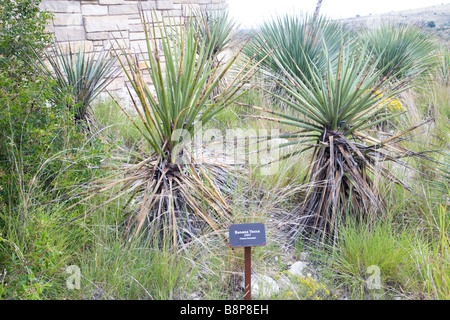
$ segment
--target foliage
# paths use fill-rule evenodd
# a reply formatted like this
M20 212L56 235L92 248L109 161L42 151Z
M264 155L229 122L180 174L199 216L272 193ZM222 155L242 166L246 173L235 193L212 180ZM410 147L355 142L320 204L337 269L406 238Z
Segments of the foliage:
M30 171L41 158L47 146L53 138L53 132L57 127L58 110L45 108L46 101L51 95L47 78L40 76L34 64L35 48L40 48L48 43L50 37L43 32L49 15L39 12L38 1L0 1L1 26L0 49L0 164L0 198L7 203L15 199L14 189L16 185L12 176L13 166L18 164L14 159L18 151L24 154L17 159L22 164L21 169L29 177Z
M48 103L54 98L54 82L38 69L33 76L29 75L30 79L18 83L15 78L10 76L8 72L14 72L15 64L11 64L7 72L0 72L0 101L2 108L0 115L0 197L2 201L0 209L15 211L14 207L28 197L28 192L36 188L48 195L51 191L53 196L65 192L68 186L91 176L91 173L85 170L87 166L98 165L99 155L107 148L96 138L91 139L90 150L79 152L79 148L85 144L85 137L74 130L72 115L66 110L64 105ZM78 170L67 170L68 166L73 168Z
M60 133L64 130L64 115L58 106L48 107L47 102L52 95L51 81L45 77L28 75L29 79L22 81L18 81L11 74L17 69L22 71L22 66L17 63L10 63L8 71L0 70L0 103L2 107L0 111L0 169L2 173L0 177L0 184L2 188L0 192L5 203L13 204L19 200L17 196L19 183L16 179L15 172L20 172L25 181L30 181L32 177L37 171L41 163L45 161L49 154L62 146L64 139ZM50 176L43 177L44 181Z
M129 76L134 113L116 112L121 105L112 99L90 107L106 129L88 138L74 127L74 116L66 107L77 108L74 87L84 79L62 86L40 69L41 50L50 43L44 29L46 13L38 14L37 1L0 1L1 26L0 61L0 299L183 299L193 297L229 299L241 297L239 275L242 269L243 252L228 248L223 236L227 222L266 221L269 246L254 251L254 269L274 276L280 286L290 287L271 298L291 299L390 298L450 299L448 185L449 177L448 154L448 50L432 46L416 51L410 48L423 46L412 36L398 36L401 49L410 53L383 67L383 54L391 52L389 45L380 56L369 41L369 31L361 33L360 46L354 48L337 25L335 41L327 42L327 31L311 34L311 18L274 19L269 25L288 23L306 26L302 33L278 35L300 51L295 54L299 63L293 63L294 53L276 53L265 62L273 76L268 79L284 90L280 94L253 87L268 77L264 70L261 80L249 82L257 67L242 56L219 60L219 42L230 44L225 31L230 25L212 14L188 21L185 27L146 21L147 68L143 68L124 47L116 52ZM262 178L250 164L248 173L238 177L226 158L212 156L205 145L190 148L183 140L196 135L199 122L210 128L279 128L285 149L278 173ZM433 62L434 48L440 55L436 80L419 88L410 86L410 79ZM305 261L315 276L300 277L289 274L285 267L307 251ZM81 268L82 283L80 290L67 290L65 268L73 263ZM411 152L418 143L445 150L435 155L444 163L429 165L424 154ZM313 246L293 236L302 231L318 239L333 235L333 246ZM313 35L319 57L298 45L305 34ZM381 289L369 288L368 281L374 266L380 270ZM263 57L277 48L268 46L256 47L247 56ZM66 62L87 56L83 51L65 53ZM239 63L242 68L224 85L219 85ZM397 32L380 40L381 47L394 42ZM114 134L117 141L96 139L103 132ZM151 38L158 33L164 37L161 44ZM110 176L98 168L113 169ZM146 84L149 75L156 88ZM379 125L388 122L390 132ZM418 63L410 64L416 52ZM293 252L293 241L301 252ZM393 59L402 52L391 51ZM404 171L417 165L420 170ZM430 115L435 121L422 121ZM197 163L195 154L203 156Z
M0 264L2 268L0 272L0 299L28 299L35 300L44 298L52 286L56 285L63 274L62 269L69 256L64 252L68 242L67 233L60 235L54 232L59 223L51 213L56 213L58 210L49 210L45 213L42 207L33 211L25 221L20 215L1 215L0 217L6 220L7 226L0 229Z
M106 49L98 53L87 53L85 48L80 47L77 52L70 46L66 46L55 44L52 52L48 52L45 56L51 65L54 77L56 82L54 100L59 99L69 93L75 100L67 104L69 109L76 109L71 111L77 124L83 124L89 128L89 123L94 121L90 106L93 100L114 80L116 68L114 66L116 60Z
M430 66L436 62L436 55L435 44L429 34L412 24L405 25L385 24L378 28L363 32L360 35L362 41L368 43L378 69L383 71L383 75L388 75L391 69L395 68L399 71L396 77L403 80L425 71L431 71Z
M431 239L427 241L422 241L417 245L421 249L416 256L417 262L421 267L419 275L425 287L423 290L438 299L447 300L450 298L450 273L449 252L450 240L449 236L450 218L448 207L448 202L439 202L432 208L421 209L425 218ZM435 258L432 259L428 258L431 256ZM449 189L447 185L447 195Z
M73 133L73 122L61 102L55 99L54 82L42 69L39 61L42 57L43 49L50 44L50 36L44 32L46 23L50 16L44 12L40 12L38 6L40 1L2 1L0 7L1 19L0 58L0 225L0 297L8 299L24 298L29 299L42 299L58 280L62 265L66 261L63 251L67 234L60 235L54 230L61 220L51 217L51 213L64 212L58 205L44 207L41 202L51 200L68 190L63 188L83 179L83 171L78 169L90 161L85 159L83 163L67 165L68 159L76 161L73 152L79 142L85 143L83 135ZM66 170L69 166L76 170Z
M0 69L6 70L11 62L17 68L9 75L20 79L27 76L28 70L33 69L33 62L36 50L43 50L51 39L51 35L45 32L45 27L47 22L51 17L49 13L41 12L39 8L40 0L0 0Z
M125 298L130 300L141 299L163 300L176 299L187 299L186 294L190 289L195 267L180 255L169 250L170 244L157 248L143 241L127 242L120 239L120 235L95 243L92 254L96 255L96 259L91 259L87 256L80 263L81 272L83 276L81 280L79 292L73 292L75 298L92 299L121 299ZM111 270L120 270L120 272L111 272Z
M150 154L140 151L132 153L135 163L123 165L126 169L110 176L111 180L104 179L92 182L93 187L100 193L123 184L123 188L115 198L126 194L131 195L127 226L134 227L136 236L147 221L149 237L156 238L163 234L164 228L170 228L174 245L192 237L205 228L205 224L214 230L218 230L225 221L230 221L231 211L223 193L227 187L228 173L211 157L200 161L190 158L185 158L191 151L186 145L186 139L194 136L197 125L210 121L216 114L231 104L239 95L243 85L253 74L254 67L240 72L229 84L214 97L210 95L237 59L237 55L223 65L215 65L205 49L209 47L209 39L200 40L198 31L192 25L188 27L162 24L154 21L152 25L142 16L148 52L146 59L148 69L153 85L153 89L145 82L141 68L131 53L120 47L121 56L120 61L132 87L133 92L138 100L132 99L134 108L138 116L136 121L121 107L145 139L152 150ZM157 46L156 35L157 29L162 36L162 47ZM98 194L91 189L80 194L91 193L88 199ZM166 58L164 69L161 63L162 54ZM116 179L120 175L124 179Z
M333 275L329 275L335 280L338 287L346 286L352 298L360 298L369 297L381 299L387 299L389 287L396 285L406 285L408 281L408 273L415 268L409 251L411 246L407 232L398 232L390 222L378 220L370 224L365 223L359 224L356 220L351 218L341 230L337 246L329 250L326 269ZM379 276L379 280L373 277Z
M441 46L439 52L439 58L440 56L439 62L437 68L438 72L437 73L438 78L443 84L448 86L450 83L450 50L449 48L445 46Z
M292 156L313 148L308 186L309 190L298 211L300 218L300 231L314 236L323 240L334 235L344 215L364 212L368 215L381 214L382 199L370 175L380 175L407 188L409 187L389 171L383 163L388 160L403 164L398 159L407 156L413 156L414 153L397 145L395 141L416 127L411 128L382 141L365 130L398 115L390 111L380 112L380 108L389 106L385 101L390 101L407 87L407 82L394 83L395 76L402 70L392 69L385 78L381 75L384 70L376 70L377 63L371 64L367 58L367 45L362 48L349 49L344 45L339 52L337 67L333 68L333 59L325 49L324 55L327 60L327 67L324 77L315 65L308 64L312 77L310 81L305 77L299 78L286 71L288 78L279 82L280 87L288 94L290 99L273 94L297 113L293 115L255 107L258 110L276 115L277 118L257 117L296 127L296 131L290 134L291 141L280 146L298 145L302 148L287 155ZM377 114L377 121L373 120Z

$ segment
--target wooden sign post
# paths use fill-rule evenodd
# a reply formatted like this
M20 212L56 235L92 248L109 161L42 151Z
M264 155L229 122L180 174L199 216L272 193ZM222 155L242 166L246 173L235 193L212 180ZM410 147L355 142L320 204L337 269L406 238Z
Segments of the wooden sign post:
M263 223L247 223L245 224L233 224L229 226L229 245L232 247L244 247L244 258L245 270L244 274L245 282L245 291L244 300L251 300L251 247L256 246L262 246L266 245L265 227Z

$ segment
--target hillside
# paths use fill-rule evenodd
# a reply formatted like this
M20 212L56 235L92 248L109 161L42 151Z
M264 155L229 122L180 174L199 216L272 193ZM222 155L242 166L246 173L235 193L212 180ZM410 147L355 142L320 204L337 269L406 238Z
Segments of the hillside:
M450 3L421 8L399 11L393 11L382 14L371 15L367 16L356 16L358 17L344 19L343 21L353 27L358 28L362 27L365 28L372 28L383 23L389 22L404 23L417 23L424 26L430 31L435 32L447 40L450 40Z

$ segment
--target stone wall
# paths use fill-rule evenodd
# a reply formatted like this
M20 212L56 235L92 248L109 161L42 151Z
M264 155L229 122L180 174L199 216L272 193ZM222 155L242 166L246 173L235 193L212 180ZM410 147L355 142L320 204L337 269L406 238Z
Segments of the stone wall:
M155 9L159 20L165 17L185 17L193 10L221 10L227 8L226 0L65 0L42 0L40 6L42 10L54 13L54 19L48 27L49 32L54 33L56 41L63 44L70 44L75 48L82 46L89 52L98 52L104 47L113 45L115 37L125 42L132 52L139 53L145 46L145 37L141 23L139 11L150 12ZM125 78L121 75L106 89L122 91L122 96L125 86Z

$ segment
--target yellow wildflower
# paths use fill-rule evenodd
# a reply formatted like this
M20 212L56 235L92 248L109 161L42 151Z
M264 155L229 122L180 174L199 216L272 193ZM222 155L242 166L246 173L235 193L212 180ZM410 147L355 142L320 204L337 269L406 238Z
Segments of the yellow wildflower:
M386 106L389 111L396 112L402 112L407 110L401 103L399 100L394 98L394 99L385 100L382 102L382 106Z
M394 98L389 98L384 100L379 104L379 108L387 108L389 111L394 112L402 112L407 110L401 103L398 99ZM373 92L373 95L378 98L383 96L382 92L378 90L377 90ZM368 92L372 90L366 90L365 94L366 93L370 93Z

